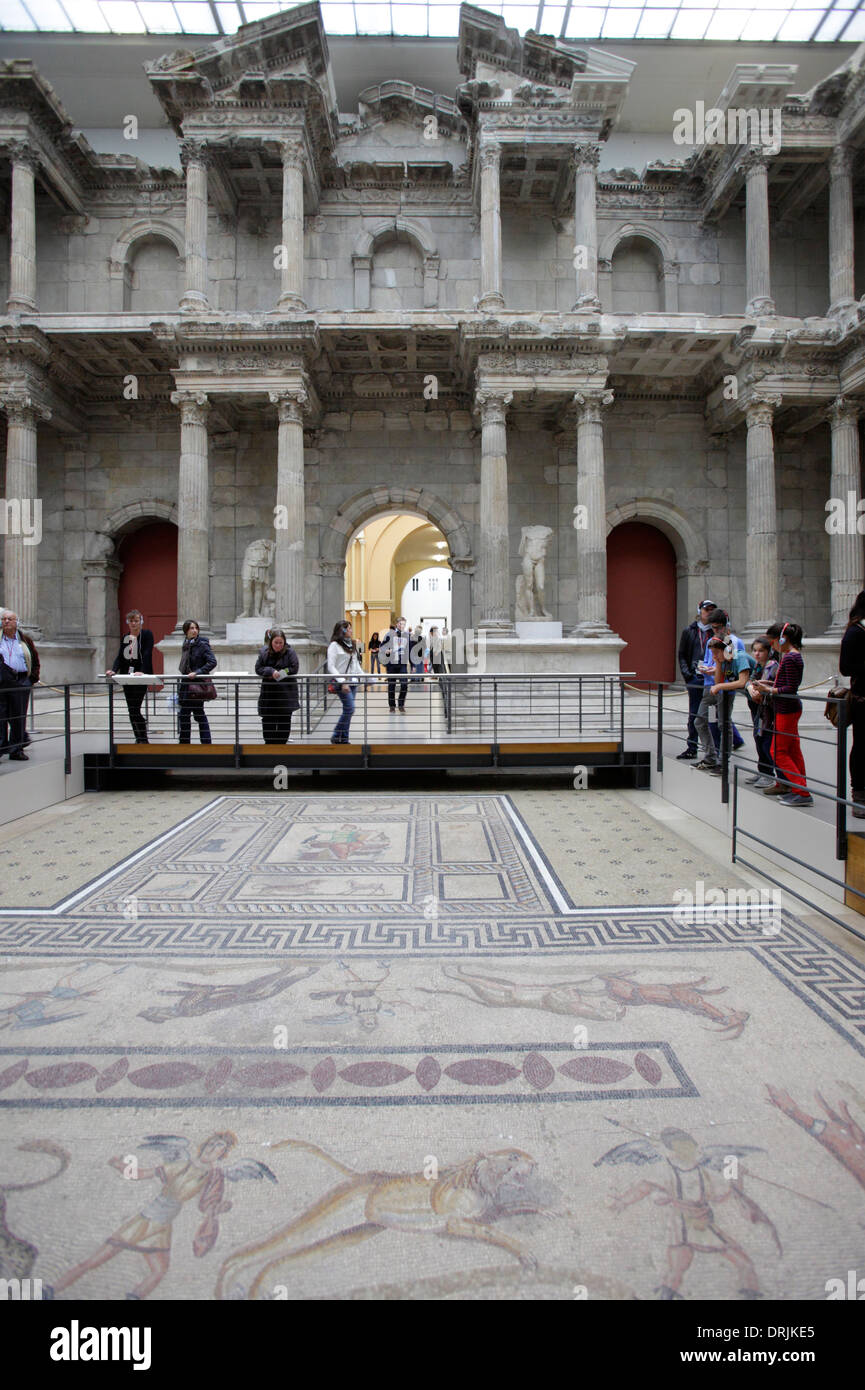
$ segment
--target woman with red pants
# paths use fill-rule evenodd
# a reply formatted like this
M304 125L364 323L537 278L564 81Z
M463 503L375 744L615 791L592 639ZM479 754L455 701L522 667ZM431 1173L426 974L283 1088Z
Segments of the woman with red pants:
M805 764L798 735L798 726L803 704L796 696L804 673L804 662L800 651L803 633L800 625L786 622L772 643L780 658L774 683L761 681L755 683L759 689L772 696L774 715L774 736L772 746L772 754L778 780L774 788L765 788L764 795L777 794L780 804L787 806L807 806L813 804L813 799L807 789Z

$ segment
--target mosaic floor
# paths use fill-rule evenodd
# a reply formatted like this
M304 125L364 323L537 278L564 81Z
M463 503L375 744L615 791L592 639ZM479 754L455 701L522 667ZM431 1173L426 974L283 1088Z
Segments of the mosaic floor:
M825 1282L861 1265L865 1219L865 962L830 944L785 908L695 914L682 909L683 894L742 889L736 872L685 842L626 793L525 791L507 794L123 794L87 797L4 830L0 920L0 1278L39 1278L54 1299L421 1299L826 1299Z

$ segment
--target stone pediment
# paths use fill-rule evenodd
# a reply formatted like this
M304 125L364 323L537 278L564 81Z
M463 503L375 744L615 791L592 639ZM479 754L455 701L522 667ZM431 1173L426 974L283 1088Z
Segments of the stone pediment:
M244 104L281 105L300 95L299 89L317 87L324 109L335 116L336 102L327 43L319 4L306 4L257 22L241 26L236 33L195 51L177 50L144 66L152 85L174 128L179 131L185 112L228 100Z
M465 3L461 8L458 59L459 70L469 79L458 91L458 106L469 119L481 108L500 102L541 107L567 105L584 111L597 110L607 134L621 111L635 63L608 52L528 31L523 38L499 16Z

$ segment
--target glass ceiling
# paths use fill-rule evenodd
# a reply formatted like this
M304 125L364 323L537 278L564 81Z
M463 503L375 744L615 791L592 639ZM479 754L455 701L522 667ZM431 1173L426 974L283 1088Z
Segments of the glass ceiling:
M779 42L865 40L865 0L760 0L760 5L733 0L616 0L586 5L573 0L538 0L527 4L482 0L481 8L503 16L507 24L524 34L528 29L579 41L649 39ZM294 7L298 0L0 0L0 30L22 31L215 36L234 33L239 26ZM330 35L385 35L456 38L460 4L442 0L320 0L325 28Z

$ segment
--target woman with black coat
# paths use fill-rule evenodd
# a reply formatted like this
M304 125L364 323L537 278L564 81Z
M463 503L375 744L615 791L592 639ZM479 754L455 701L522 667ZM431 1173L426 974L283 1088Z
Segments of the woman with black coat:
M207 639L201 636L199 624L193 620L186 620L181 627L185 637L179 667L181 675L189 679L178 682L178 742L182 744L191 742L191 718L194 717L198 725L200 744L212 744L209 724L204 711L204 702L199 698L192 698L189 693L189 684L197 678L203 678L215 669L217 661Z
M865 590L857 595L849 614L848 625L842 639L839 662L839 669L842 676L849 677L851 694L849 718L852 742L849 763L852 799L855 804L852 813L855 818L865 819Z
M294 679L299 669L299 656L288 643L284 631L275 627L269 634L268 645L262 649L256 663L256 674L263 678L258 703L258 712L261 718L264 744L288 744L293 712L299 708L298 682Z

